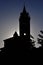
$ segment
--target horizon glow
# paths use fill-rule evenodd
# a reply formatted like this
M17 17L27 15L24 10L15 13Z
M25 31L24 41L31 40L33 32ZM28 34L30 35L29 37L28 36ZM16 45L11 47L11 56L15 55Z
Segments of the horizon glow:
M24 4L24 0L0 0L0 47L1 47L5 46L2 44L4 43L3 40L8 38L12 37L15 31L17 31L18 35L19 33L19 21L20 13L22 12ZM30 27L31 33L34 37L36 41L37 44L37 39L38 35L40 32L40 30L43 30L43 0L25 0L25 4L27 12L29 13L31 18L30 23Z

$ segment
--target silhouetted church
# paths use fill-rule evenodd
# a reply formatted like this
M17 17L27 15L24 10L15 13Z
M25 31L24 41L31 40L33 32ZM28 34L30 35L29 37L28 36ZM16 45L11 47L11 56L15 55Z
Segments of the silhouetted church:
M7 52L7 54L11 53L10 54L14 53L13 54L17 53L15 54L22 53L27 53L32 45L30 42L30 18L29 14L26 10L25 5L23 9L24 10L20 13L19 24L19 31L20 35L19 37L16 31L13 36L14 37L4 40L4 47L3 51L4 51L6 55Z
M25 35L29 37L30 39L30 17L28 13L27 13L24 5L23 11L20 15L19 24L20 32L20 36L24 36Z

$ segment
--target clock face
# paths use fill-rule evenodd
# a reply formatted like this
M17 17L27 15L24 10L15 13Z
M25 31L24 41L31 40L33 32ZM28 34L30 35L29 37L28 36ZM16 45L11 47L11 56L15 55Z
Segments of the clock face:
M26 36L26 33L24 33L24 36Z

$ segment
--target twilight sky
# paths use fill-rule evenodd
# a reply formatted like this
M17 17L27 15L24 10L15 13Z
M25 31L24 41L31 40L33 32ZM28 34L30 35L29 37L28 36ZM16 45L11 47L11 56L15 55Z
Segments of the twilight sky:
M4 44L3 40L8 38L12 37L15 31L19 32L19 17L21 12L22 12L24 4L24 0L0 0L0 47L3 47L3 42ZM25 4L27 12L29 12L31 19L30 21L31 25L30 23L31 27L30 25L31 33L34 37L36 41L36 39L39 32L40 34L40 30L43 30L43 0L25 0Z

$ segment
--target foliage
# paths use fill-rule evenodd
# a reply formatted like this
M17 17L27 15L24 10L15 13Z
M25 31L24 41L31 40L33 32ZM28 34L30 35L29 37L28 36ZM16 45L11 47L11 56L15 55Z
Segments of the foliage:
M30 37L30 42L32 45L33 46L34 46L36 41L34 41L34 38L31 34Z
M43 45L43 31L41 30L39 35L38 33L38 38L37 39L39 44Z

